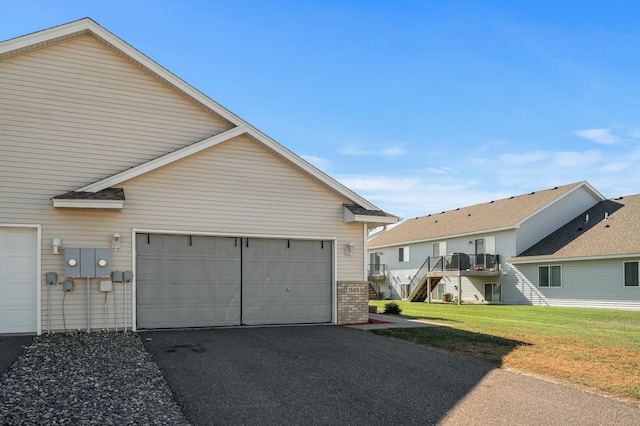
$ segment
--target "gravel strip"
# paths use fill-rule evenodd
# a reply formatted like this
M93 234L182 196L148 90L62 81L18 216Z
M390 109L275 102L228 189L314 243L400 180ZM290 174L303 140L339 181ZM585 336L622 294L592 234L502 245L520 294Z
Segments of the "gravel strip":
M144 347L138 335L134 333L76 333L44 335L36 337L10 369L0 380L0 425L141 425L187 425L188 423L177 404L160 370Z

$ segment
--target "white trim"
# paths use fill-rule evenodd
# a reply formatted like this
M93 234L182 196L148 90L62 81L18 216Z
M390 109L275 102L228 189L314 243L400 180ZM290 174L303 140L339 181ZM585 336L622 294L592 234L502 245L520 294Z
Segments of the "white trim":
M5 41L0 44L0 54L22 49L84 31L88 31L135 61L186 94L207 107L233 124L239 125L243 123L241 119L176 76L142 53L89 18L84 18L79 20Z
M184 158L229 140L246 132L246 126L240 126L223 132L157 158L106 178L75 190L77 192L98 192L105 189L119 184Z
M42 332L42 288L42 243L42 226L38 224L22 224L0 223L0 228L32 228L36 230L36 309L36 334L41 336Z
M350 209L343 205L344 211L344 223L366 223L371 225L375 227L382 226L388 224L393 224L398 222L401 218L394 216L380 216L368 215L354 214Z
M366 224L363 224L363 281L369 282L368 281L368 270L369 256L367 244L367 233L368 229Z
M626 264L629 263L636 263L637 265L638 272L640 278L640 259L635 259L637 260L633 260L623 261L622 269L622 286L623 288L636 289L640 289L640 286L630 286L626 285Z
M90 209L122 210L124 204L124 200L91 200L69 199L58 199L52 198L54 208Z
M334 325L338 325L338 291L337 268L337 248L338 244L337 241L337 237L332 240L333 249L332 270L332 319L331 323Z
M418 240L405 241L401 242L392 243L381 245L371 245L368 249L373 249L390 248L422 243L431 242L447 241L451 239L463 237L470 237L478 235L490 234L498 232L513 230L517 228L517 226L506 226L506 227L487 229L479 231L474 231L466 233L457 234L445 235Z
M88 31L131 58L156 75L235 125L232 129L180 150L121 173L75 190L82 191L96 192L155 169L184 157L195 153L240 134L245 133L253 137L343 196L369 210L377 210L377 207L341 184L270 138L152 60L89 18L85 18L77 21L9 40L0 44L0 54L42 43L83 31Z
M131 265L133 278L131 284L131 310L130 308L131 316L131 330L136 333L137 329L137 290L136 249L137 251L136 242L136 229L134 228L131 233L132 249L131 251L132 261ZM126 322L127 318L125 315L125 320ZM125 321L125 326L127 325Z
M537 288L542 289L558 289L563 287L563 280L564 282L563 273L563 268L561 264L552 263L554 264L549 263L549 264L538 265L537 270L538 268L538 279ZM551 278L552 277L551 268L556 266L559 267L561 272L560 279L560 286L553 286ZM549 286L542 286L540 283L540 268L547 266L548 270Z
M132 318L132 331L137 331L137 313L136 306L137 302L136 295L137 282L136 259L136 234L158 234L181 235L215 236L224 237L252 238L308 240L317 241L331 241L333 246L332 271L332 320L329 322L337 326L338 320L338 309L337 305L338 297L337 272L337 247L338 237L308 236L296 236L278 235L256 234L225 233L194 231L159 230L138 228L132 228L132 270L133 274L132 289Z
M513 258L507 259L508 263L516 265L523 264L537 264L553 262L555 263L564 262L581 261L604 260L610 260L632 258L636 258L640 255L637 252L632 254L617 254L605 255L587 256L583 256L567 258L553 258L555 257L540 258L529 260L524 259L522 260L517 259L512 261Z

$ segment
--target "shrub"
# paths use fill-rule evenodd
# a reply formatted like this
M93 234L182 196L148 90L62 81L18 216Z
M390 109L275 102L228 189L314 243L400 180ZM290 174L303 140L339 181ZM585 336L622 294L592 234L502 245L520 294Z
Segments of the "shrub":
M402 310L399 305L395 302L390 302L385 304L385 313L388 314L392 314L397 315L401 314Z

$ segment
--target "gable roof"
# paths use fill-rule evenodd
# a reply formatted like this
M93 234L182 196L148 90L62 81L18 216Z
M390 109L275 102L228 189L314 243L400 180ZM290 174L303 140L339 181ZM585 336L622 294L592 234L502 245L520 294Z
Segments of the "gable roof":
M508 260L514 263L525 263L552 260L578 260L589 258L640 256L640 193L629 196L621 197L602 201L578 216L519 255Z
M394 227L376 234L369 242L370 248L396 245L447 238L457 236L504 230L517 228L526 220L579 188L584 188L591 192L597 197L604 201L603 196L585 181L579 182L494 201L484 203L407 220Z
M139 165L74 190L74 192L97 193L136 177L241 135L248 135L326 186L366 210L379 211L377 207L264 134L170 72L89 18L85 18L45 30L8 40L0 43L0 59L23 53L67 40L71 38L89 34L93 35L110 48L116 51L149 73L156 76L173 88L211 112L220 116L229 122L233 127L226 131ZM387 213L383 223L395 223L400 219ZM88 197L79 197L76 202L91 201ZM63 196L53 197L54 205L57 199L63 199Z

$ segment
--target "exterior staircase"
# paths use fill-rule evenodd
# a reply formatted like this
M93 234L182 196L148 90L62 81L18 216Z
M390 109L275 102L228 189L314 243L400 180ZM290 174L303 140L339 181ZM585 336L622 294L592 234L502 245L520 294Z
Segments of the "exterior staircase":
M427 300L429 292L433 291L436 287L442 278L443 277L429 277L425 275L412 292L407 300L414 302L418 301L423 302Z
M381 300L380 295L375 289L371 282L369 282L369 300Z

